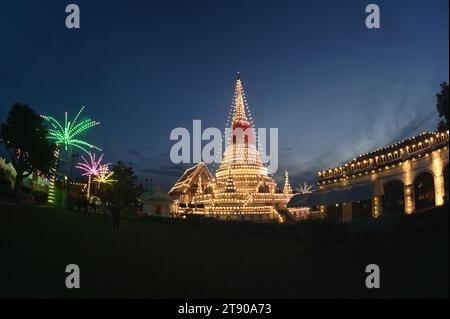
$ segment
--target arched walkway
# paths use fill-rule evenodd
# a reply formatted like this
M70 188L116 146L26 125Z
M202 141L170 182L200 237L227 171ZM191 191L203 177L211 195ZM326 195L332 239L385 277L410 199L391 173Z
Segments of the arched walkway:
M400 181L391 181L384 185L383 206L383 214L400 214L404 213L405 209L404 196L404 184Z
M416 211L434 207L435 205L435 195L434 178L432 174L427 172L419 174L416 178L414 182L414 187L415 205Z

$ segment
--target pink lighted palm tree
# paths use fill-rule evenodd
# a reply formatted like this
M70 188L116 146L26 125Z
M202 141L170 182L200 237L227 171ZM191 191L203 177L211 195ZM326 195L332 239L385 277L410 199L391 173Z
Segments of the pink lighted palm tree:
M81 155L83 162L78 163L76 167L84 171L83 176L98 176L102 170L102 167L106 166L106 167L110 164L101 164L101 162L103 158L103 153L97 160L95 153L90 152L89 155L89 160L88 160L83 156Z
M88 176L87 191L87 197L90 198L90 191L91 177L97 177L102 174L105 170L106 169L108 169L108 165L110 165L110 163L101 165L101 162L103 158L103 153L97 160L95 153L89 152L89 160L88 160L83 156L81 155L83 162L79 162L76 167L84 171L83 176Z

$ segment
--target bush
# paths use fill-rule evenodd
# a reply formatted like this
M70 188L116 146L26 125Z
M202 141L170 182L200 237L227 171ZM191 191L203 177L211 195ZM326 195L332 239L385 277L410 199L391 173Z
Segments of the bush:
M11 189L10 184L11 183L7 182L7 186L5 183L0 183L0 199L8 201L14 201L16 200L16 196L15 192ZM1 180L0 180L1 182L5 182Z
M9 181L4 179L0 179L0 192L7 192L11 191L11 185Z
M33 197L37 204L43 204L47 202L48 194L45 192L37 191L33 191L32 194Z

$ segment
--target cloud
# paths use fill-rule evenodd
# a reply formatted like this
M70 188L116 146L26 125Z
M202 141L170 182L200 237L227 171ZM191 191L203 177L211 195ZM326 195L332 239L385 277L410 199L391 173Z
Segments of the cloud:
M159 166L159 169L172 170L181 172L185 172L183 171L187 168L185 166L177 164L172 164L174 165L163 165Z
M144 155L142 150L134 149L129 149L125 151L140 161L146 161L149 159Z
M431 110L426 114L418 113L410 120L404 124L396 134L396 136L389 141L388 145L393 144L410 137L418 133L418 132L423 126L434 118L436 118L436 110Z
M157 168L146 168L139 170L139 172L144 174L151 175L157 175L175 177L181 177L186 168L185 166L181 165L174 164L172 165L161 165Z
M132 149L130 149L126 151L130 154L131 154L135 156L139 156L141 153L141 151Z
M180 172L171 170L167 170L156 168L158 169L142 169L138 171L141 173L150 175L154 174L155 175L169 176L174 177L179 177L181 176Z
M308 182L309 185L311 185L315 186L317 179L315 172L313 172L307 171L309 172L304 171L294 176L290 177L289 176L291 185L294 189L295 188L299 187L297 186L304 183L304 182Z
M136 166L136 163L132 161L126 161L125 164L127 164L127 165L132 167Z
M169 151L165 151L166 152L162 152L160 155L161 158L165 159L169 158L170 154L170 153Z

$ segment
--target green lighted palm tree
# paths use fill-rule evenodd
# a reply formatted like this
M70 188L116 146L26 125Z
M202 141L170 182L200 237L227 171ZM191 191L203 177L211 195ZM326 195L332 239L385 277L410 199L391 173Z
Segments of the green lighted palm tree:
M47 120L50 124L52 128L49 128L48 138L53 141L58 145L63 146L67 152L68 146L76 147L82 150L89 155L89 149L95 149L101 151L100 148L78 138L80 134L95 126L101 123L94 121L90 119L86 119L81 121L77 123L78 119L84 109L84 105L73 120L74 121L68 121L68 115L65 111L65 116L64 125L56 120L54 117L42 115L43 118Z

